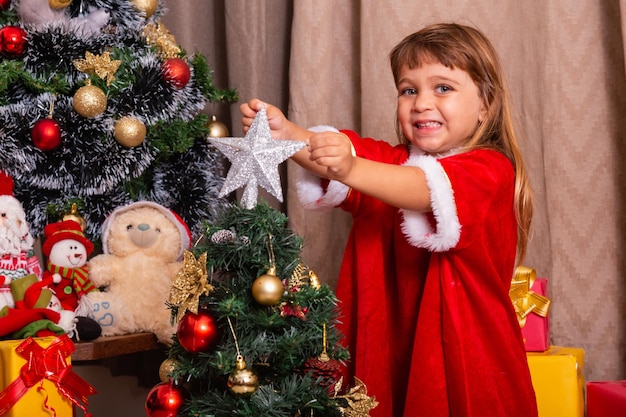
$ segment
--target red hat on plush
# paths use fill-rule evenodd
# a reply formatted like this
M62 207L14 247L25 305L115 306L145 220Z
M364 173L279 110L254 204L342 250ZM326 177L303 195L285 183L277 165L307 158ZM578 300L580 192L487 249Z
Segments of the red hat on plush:
M44 238L45 240L42 246L42 251L45 256L49 256L51 250L54 245L55 244L62 240L70 239L75 240L83 244L86 249L87 255L90 255L94 248L93 243L86 238L82 231L80 224L73 220L68 220L46 225L44 229Z
M36 308L47 308L52 298L53 293L51 289L45 288L52 283L52 279L48 280L38 281L31 285L27 288L24 294L23 304L23 308L29 309ZM19 305L16 303L16 307Z
M0 195L4 195L13 196L14 181L13 181L12 177L11 177L4 172L0 170Z

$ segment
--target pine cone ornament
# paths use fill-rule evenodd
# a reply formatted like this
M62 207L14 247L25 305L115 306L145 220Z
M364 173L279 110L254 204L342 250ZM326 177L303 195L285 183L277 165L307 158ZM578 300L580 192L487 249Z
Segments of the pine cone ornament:
M334 386L341 377L341 363L337 360L320 357L314 357L306 360L303 366L303 371L310 374L313 378L318 380L318 384L329 389L329 393L332 393Z

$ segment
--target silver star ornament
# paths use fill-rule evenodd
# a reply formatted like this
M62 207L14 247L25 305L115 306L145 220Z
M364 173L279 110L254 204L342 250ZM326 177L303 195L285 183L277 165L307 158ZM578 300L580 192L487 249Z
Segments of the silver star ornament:
M217 147L232 163L218 197L223 197L235 190L245 186L240 202L246 209L251 209L257 204L258 194L258 186L262 187L275 197L282 202L283 198L278 168L280 164L305 146L304 142L289 140L276 140L272 138L265 108L262 108L257 114L244 138L230 137L212 137L208 140Z

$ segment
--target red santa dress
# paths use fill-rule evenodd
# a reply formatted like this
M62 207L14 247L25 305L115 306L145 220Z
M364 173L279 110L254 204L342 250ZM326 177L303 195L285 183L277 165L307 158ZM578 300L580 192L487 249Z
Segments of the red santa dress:
M431 195L432 213L422 213L400 210L334 181L327 184L310 174L303 174L297 184L300 199L306 208L340 207L352 214L353 222L338 281L337 293L342 309L342 330L351 354L348 376L358 376L380 404L371 412L371 417L537 417L537 408L520 329L508 294L515 261L517 234L517 224L514 209L514 171L511 162L497 151L481 149L439 157L425 155L415 148L362 138L352 131L343 131L350 137L358 156L391 164L417 166L425 172Z

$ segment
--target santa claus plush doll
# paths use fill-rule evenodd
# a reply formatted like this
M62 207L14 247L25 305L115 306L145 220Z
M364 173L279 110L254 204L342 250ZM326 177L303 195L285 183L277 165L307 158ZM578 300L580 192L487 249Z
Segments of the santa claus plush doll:
M14 302L10 288L11 281L33 273L40 280L42 276L41 265L33 250L34 239L30 233L30 227L25 218L25 212L22 205L13 195L13 188L14 184L12 178L5 173L0 171L0 310L5 306L14 307Z

